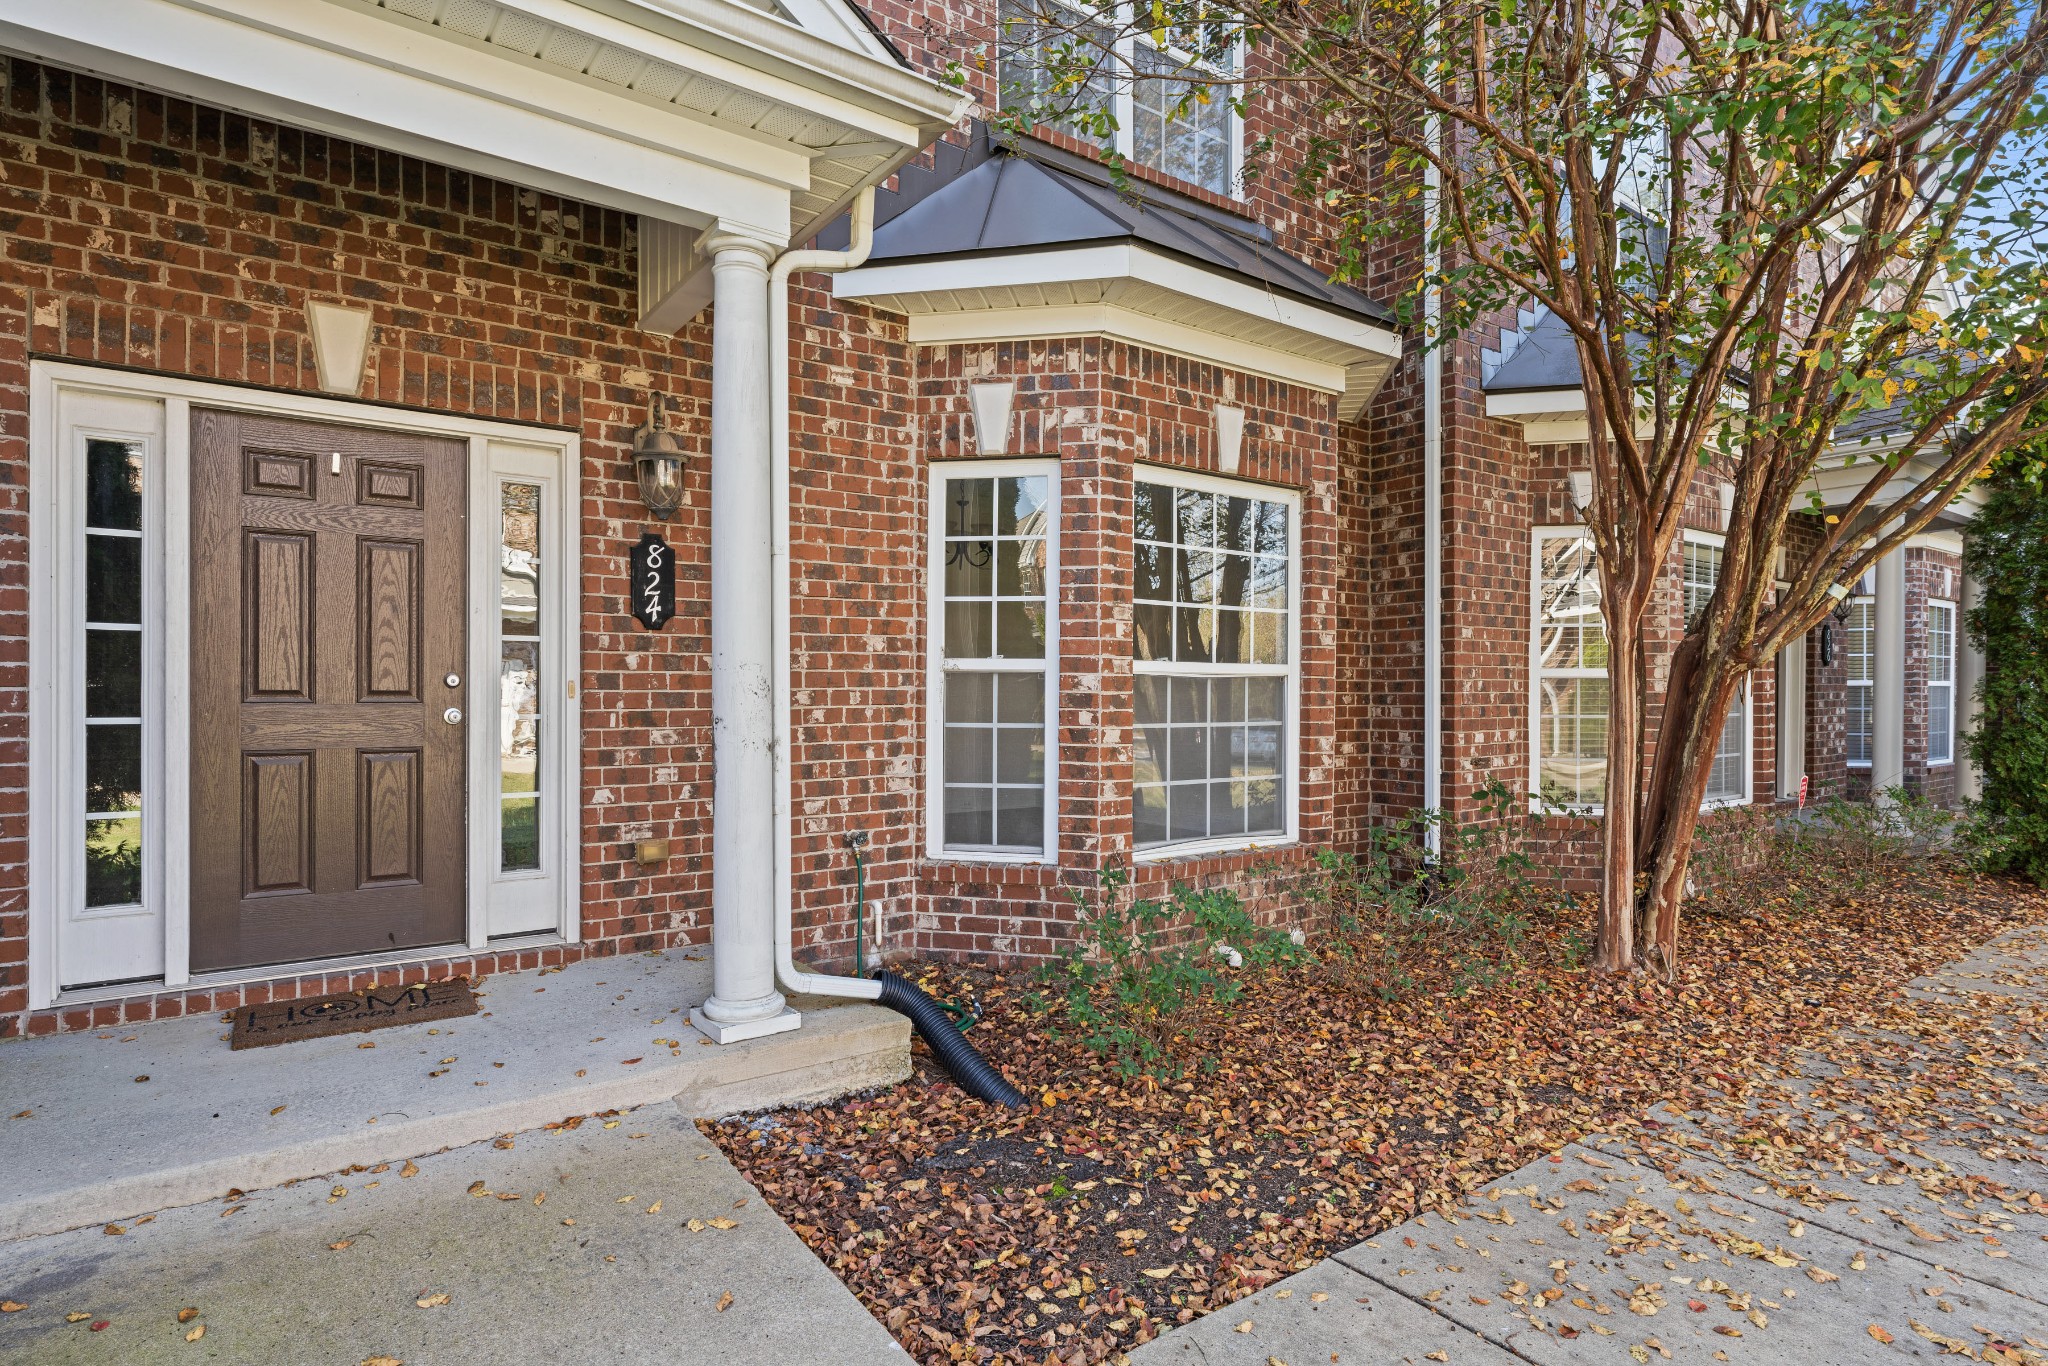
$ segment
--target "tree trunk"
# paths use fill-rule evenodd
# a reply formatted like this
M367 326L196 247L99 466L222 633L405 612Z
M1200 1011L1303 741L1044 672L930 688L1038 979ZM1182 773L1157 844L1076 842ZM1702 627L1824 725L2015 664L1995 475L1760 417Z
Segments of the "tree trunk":
M1667 705L1679 708L1680 723L1666 728L1666 738L1678 752L1669 781L1653 791L1643 825L1655 833L1644 840L1638 869L1643 877L1640 930L1645 964L1669 978L1676 970L1680 911L1685 895L1690 860L1715 749L1742 676L1709 668L1693 671L1689 696L1667 698Z
M1636 964L1634 926L1637 855L1637 811L1633 780L1640 767L1640 695L1643 682L1637 613L1617 609L1608 622L1608 761L1604 806L1601 885L1594 968L1602 974L1629 972Z

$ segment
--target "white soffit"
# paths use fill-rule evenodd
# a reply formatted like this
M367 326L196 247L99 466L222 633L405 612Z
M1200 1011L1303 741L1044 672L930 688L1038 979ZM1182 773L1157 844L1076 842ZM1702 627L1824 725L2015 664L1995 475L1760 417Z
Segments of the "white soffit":
M1337 394L1340 420L1354 420L1401 356L1401 340L1392 330L1342 311L1311 303L1131 243L1057 250L953 257L869 266L833 276L834 295L909 316L909 339L917 345L937 345L1101 335Z
M887 175L952 122L963 99L902 68L839 0L765 0L812 28L736 0L63 0L0 0L0 45L22 54L693 229L718 221L780 242L809 235L867 183Z

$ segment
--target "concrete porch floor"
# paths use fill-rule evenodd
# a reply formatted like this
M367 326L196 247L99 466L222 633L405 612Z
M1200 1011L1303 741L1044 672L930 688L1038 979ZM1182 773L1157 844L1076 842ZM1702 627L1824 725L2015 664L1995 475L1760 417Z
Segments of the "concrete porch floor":
M363 1165L414 1157L578 1115L673 1100L687 1118L822 1099L908 1076L910 1028L906 1018L878 1006L795 997L804 1022L799 1030L720 1047L689 1026L688 1009L710 993L709 951L675 951L587 960L558 969L494 976L481 984L479 1015L231 1052L217 1014L0 1044L0 1116L0 1140L0 1242L88 1226Z

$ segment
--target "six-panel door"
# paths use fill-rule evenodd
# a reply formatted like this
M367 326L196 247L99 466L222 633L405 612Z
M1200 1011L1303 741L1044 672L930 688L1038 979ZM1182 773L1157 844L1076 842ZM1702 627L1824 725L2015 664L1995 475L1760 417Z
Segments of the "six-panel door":
M209 411L194 412L192 450L192 970L208 971L457 943L464 936L465 445L458 441Z

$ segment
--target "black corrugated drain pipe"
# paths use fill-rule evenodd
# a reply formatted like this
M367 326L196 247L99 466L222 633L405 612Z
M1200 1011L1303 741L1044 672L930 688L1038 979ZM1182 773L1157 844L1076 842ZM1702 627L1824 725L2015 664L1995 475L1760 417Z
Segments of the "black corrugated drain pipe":
M873 978L881 984L880 1004L904 1014L954 1080L973 1097L1020 1109L1029 1102L969 1043L942 1004L905 979L887 970L878 970Z

